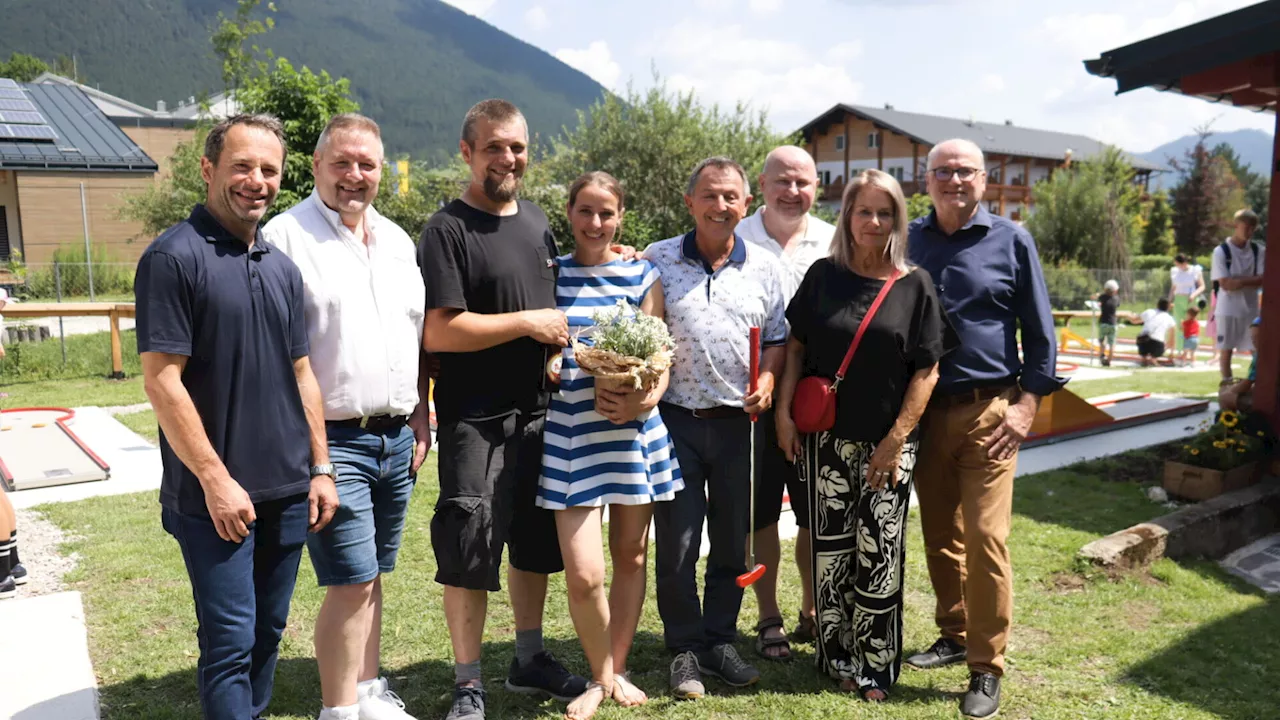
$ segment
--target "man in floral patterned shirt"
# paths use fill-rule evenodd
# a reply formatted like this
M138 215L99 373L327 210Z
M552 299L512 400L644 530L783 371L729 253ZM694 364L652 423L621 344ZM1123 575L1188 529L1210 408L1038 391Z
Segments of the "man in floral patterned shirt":
M745 241L734 232L751 202L745 171L729 158L715 157L702 161L692 173L684 199L695 221L694 231L651 245L644 254L661 272L666 304L666 320L677 346L669 388L660 407L677 452L686 487L673 500L656 506L657 592L666 645L675 655L669 679L675 696L692 700L706 693L700 677L705 672L737 687L757 683L760 673L744 661L733 647L743 592L734 579L746 570L743 555L748 535L750 456L744 452L751 430L749 416L770 408L775 378L781 371L787 331L781 266L771 253ZM761 327L763 349L757 391L749 394L749 328ZM704 519L712 544L705 577L705 609L698 599L695 573Z

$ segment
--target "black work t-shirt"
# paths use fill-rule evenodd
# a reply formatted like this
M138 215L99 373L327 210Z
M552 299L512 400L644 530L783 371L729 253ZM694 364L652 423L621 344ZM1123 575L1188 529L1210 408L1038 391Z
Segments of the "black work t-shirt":
M1100 313L1098 321L1101 324L1116 324L1116 319L1119 302L1117 294L1103 294L1100 299Z
M555 268L556 246L544 212L534 203L520 199L516 215L494 216L456 199L431 217L419 242L418 259L425 285L427 311L448 308L483 314L500 314L555 307ZM545 411L550 397L543 370L551 349L531 338L523 337L484 350L460 353L439 353L440 370L434 392L435 409L441 421L498 417L516 411L535 413Z
M898 279L871 321L838 389L835 433L846 440L878 442L890 431L900 412L911 377L920 370L929 368L959 343L943 312L929 274L917 268ZM884 283L855 273L825 257L812 264L786 311L793 337L805 345L802 377L817 376L833 379L858 328Z
M204 433L231 476L256 504L309 492L310 436L292 362L308 354L301 273L291 259L258 236L252 248L225 230L203 206L197 205L187 220L172 227L151 243L139 259L135 281L137 346L139 351L187 356L181 379L202 421ZM208 515L200 481L176 455L162 429L159 437L163 469L160 499L163 506L183 514Z

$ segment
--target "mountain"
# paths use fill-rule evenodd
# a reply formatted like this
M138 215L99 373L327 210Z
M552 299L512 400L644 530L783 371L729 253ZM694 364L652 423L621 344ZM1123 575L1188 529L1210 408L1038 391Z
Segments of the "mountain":
M1210 149L1221 143L1226 143L1232 146L1243 162L1253 171L1267 176L1273 152L1273 135L1262 130L1245 129L1229 132L1213 133L1207 143ZM1167 143L1145 153L1134 153L1139 157L1162 166L1167 166L1169 158L1181 160L1187 151L1194 147L1200 138L1196 135L1192 134ZM1154 188L1170 187L1176 183L1176 174L1172 172L1153 174L1152 183Z
M524 111L534 134L556 135L564 125L576 125L576 110L588 106L605 91L597 82L546 53L438 0L276 0L275 29L254 39L295 65L347 78L363 112L380 121L389 153L409 152L417 159L441 160L456 155L459 127L468 107L489 96L510 99ZM220 68L208 40L219 11L232 16L236 0L6 0L0 13L0 57L21 51L50 61L59 54L73 55L86 83L149 108L164 99L171 108L189 96L222 91Z

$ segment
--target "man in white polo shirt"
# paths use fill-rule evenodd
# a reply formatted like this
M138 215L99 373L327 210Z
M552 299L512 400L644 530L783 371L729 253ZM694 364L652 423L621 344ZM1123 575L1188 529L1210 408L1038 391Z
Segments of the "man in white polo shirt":
M657 597L666 647L676 655L669 674L670 688L678 698L695 699L705 694L702 673L713 675L735 687L758 682L760 673L742 659L734 648L743 590L736 585L736 577L747 570L744 560L750 519L748 488L751 460L743 450L752 433L749 415L769 410L776 375L781 371L787 332L781 266L771 253L744 241L734 232L751 202L744 169L729 158L715 157L702 161L692 173L684 198L696 226L689 233L652 244L644 254L660 271L666 300L665 318L677 347L668 389L660 406L685 479L685 488L655 508ZM758 388L749 394L749 329L761 327L762 347ZM696 573L704 521L710 538L702 603L698 597Z
M810 214L818 187L817 168L808 152L797 146L779 146L768 154L758 180L765 204L738 225L737 232L743 239L772 253L782 264L782 286L788 304L813 262L828 255L836 227ZM756 422L756 472L755 550L757 558L768 570L754 585L758 608L756 652L767 659L786 660L791 655L777 598L777 581L781 552L778 526L784 488L794 500L807 497L795 466L787 461L777 443L772 409ZM802 601L794 640L812 642L814 603L811 576L809 521L805 502L791 503L797 527L796 560L801 575Z
M321 134L313 159L316 190L305 200L267 224L263 235L292 258L301 271L305 289L305 315L314 371L323 394L329 451L341 505L327 529L307 536L308 550L320 585L328 587L315 628L315 652L320 674L323 705L319 720L412 720L379 673L382 596L381 575L393 571L416 473L430 445L426 396L427 373L420 371L425 294L412 239L373 208L385 156L379 128L373 120L353 113L335 116Z

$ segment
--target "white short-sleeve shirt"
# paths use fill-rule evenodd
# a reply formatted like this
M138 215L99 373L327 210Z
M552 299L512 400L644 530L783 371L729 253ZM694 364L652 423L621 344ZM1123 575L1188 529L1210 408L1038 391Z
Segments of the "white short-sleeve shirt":
M1168 313L1153 308L1144 311L1140 316L1144 326L1139 334L1161 342L1166 341L1167 333L1171 328L1176 327L1177 321Z
M812 215L807 216L804 236L798 240L798 246L788 255L781 244L770 236L764 222L766 207L762 205L757 211L743 220L736 229L737 234L749 242L767 250L779 260L783 270L782 282L784 294L788 303L795 294L809 269L817 260L828 256L836 227Z
M307 199L271 220L263 229L264 237L294 260L302 274L305 291L305 314L310 347L310 361L323 395L325 420L340 420L386 414L408 416L419 403L418 376L424 318L425 290L417 264L414 243L402 229L369 206L365 218L368 245L354 235L314 192Z
M669 387L662 400L689 409L705 409L721 406L742 406L749 382L749 328L761 327L762 347L782 345L786 342L785 299L782 286L783 268L772 254L736 236L728 261L712 272L696 249L693 232L650 245L643 254L660 271L665 301L665 319L676 345Z
M1266 248L1258 245L1256 263L1251 241L1240 248L1228 240L1226 245L1231 255L1231 266L1228 274L1222 246L1215 248L1212 257L1211 280L1219 280L1229 277L1249 277L1262 274L1264 270ZM1214 313L1218 317L1233 317L1251 320L1258 315L1259 308L1258 295L1259 288L1252 287L1236 290L1219 289Z
M1189 264L1187 269L1183 270L1176 266L1172 267L1170 272L1173 290L1174 295L1189 295L1194 292L1203 273L1201 266Z

